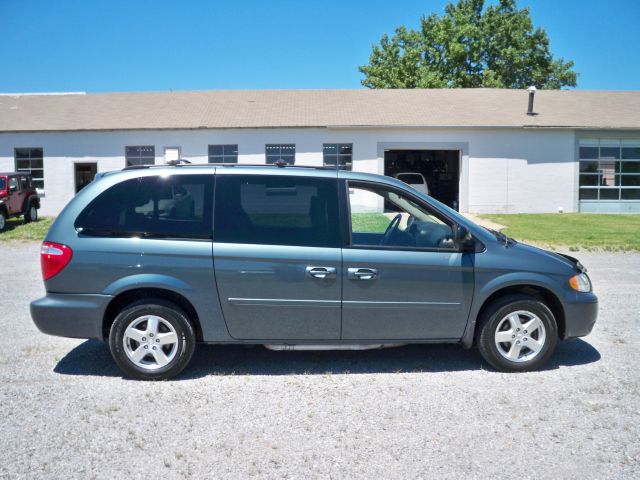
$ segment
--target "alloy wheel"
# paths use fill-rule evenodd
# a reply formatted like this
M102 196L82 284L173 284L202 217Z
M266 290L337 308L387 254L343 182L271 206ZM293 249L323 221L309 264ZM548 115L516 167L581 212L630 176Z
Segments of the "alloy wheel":
M148 370L156 370L165 367L174 359L178 350L178 336L174 327L166 320L161 317L153 315L146 315L134 319L127 327L124 332L123 339L124 349L127 356L136 366Z
M495 344L500 355L504 358L512 362L520 363L530 361L539 355L545 345L546 335L546 331L543 323L538 316L531 312L522 310L512 312L507 315L499 322L494 335Z

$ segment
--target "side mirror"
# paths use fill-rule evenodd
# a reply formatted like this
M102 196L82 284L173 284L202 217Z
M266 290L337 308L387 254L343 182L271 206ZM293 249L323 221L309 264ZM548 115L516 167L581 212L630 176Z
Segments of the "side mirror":
M9 193L12 193L17 191L17 187L15 186L9 186L9 190L8 188Z
M454 225L453 238L454 243L459 246L463 248L467 248L473 244L473 238L467 227L463 225L458 224Z

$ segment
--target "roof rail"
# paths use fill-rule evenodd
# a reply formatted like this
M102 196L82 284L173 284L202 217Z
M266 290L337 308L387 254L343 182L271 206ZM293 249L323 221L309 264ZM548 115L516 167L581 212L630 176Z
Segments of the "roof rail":
M283 162L279 162L272 164L253 164L221 163L182 163L183 161L178 162L174 161L169 163L162 164L133 165L123 168L123 170L148 169L153 168L176 167L182 168L189 167L259 167L282 168L299 168L323 170L335 170L336 168L332 166L315 166L290 164Z

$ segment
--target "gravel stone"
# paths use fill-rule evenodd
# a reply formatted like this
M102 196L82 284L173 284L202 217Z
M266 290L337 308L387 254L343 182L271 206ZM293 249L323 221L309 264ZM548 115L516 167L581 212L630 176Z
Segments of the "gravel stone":
M151 383L123 379L104 343L51 337L40 333L30 320L28 302L44 294L39 268L38 243L3 243L0 247L5 266L0 319L0 478L293 478L484 478L559 479L640 478L640 253L577 253L588 268L601 302L600 316L593 333L584 339L562 343L543 372L504 374L491 371L477 352L454 345L411 346L377 351L349 352L273 352L260 347L198 346L192 364L175 381Z

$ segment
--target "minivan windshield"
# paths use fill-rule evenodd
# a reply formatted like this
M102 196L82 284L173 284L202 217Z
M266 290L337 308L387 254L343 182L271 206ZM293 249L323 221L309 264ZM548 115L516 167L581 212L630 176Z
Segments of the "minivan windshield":
M6 177L0 177L0 190L6 190Z

